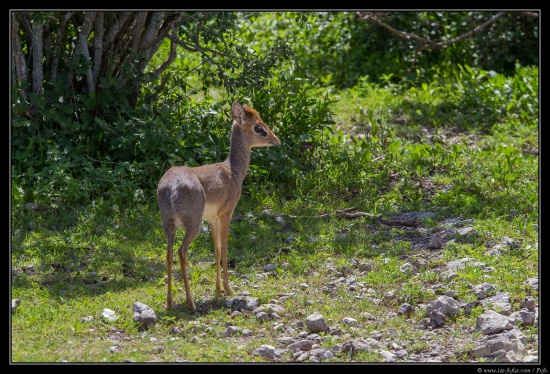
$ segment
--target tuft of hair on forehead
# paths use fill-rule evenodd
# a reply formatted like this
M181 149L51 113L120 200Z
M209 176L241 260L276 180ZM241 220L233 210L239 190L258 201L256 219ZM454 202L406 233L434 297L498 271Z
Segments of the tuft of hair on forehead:
M249 115L251 115L259 117L259 113L256 110L249 106L245 104L244 103L243 108Z
M245 119L256 121L262 121L260 116L258 112L254 109L248 105L244 104L245 105L239 105L242 107L243 111L243 120L247 120ZM234 120L233 127L237 126L241 123L240 119L234 117Z

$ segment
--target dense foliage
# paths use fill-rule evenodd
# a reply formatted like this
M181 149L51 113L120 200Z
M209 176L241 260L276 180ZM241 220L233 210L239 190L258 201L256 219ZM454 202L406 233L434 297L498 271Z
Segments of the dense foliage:
M197 13L164 15L165 26L160 27L159 34L173 23L177 28L177 39L184 47L172 69L158 71L175 56L175 40L173 34L155 56L147 55L151 64L144 67L142 58L134 59L131 48L125 55L123 41L111 47L104 46L102 59L91 54L89 61L67 42L88 24L89 46L95 46L103 30L94 22L95 34L90 31L90 13L65 15L60 12L17 13L20 28L15 35L21 44L19 61L31 60L34 25L42 23L41 34L46 44L54 40L60 55L46 55L44 63L28 66L29 76L35 77L37 69L45 72L42 93L29 78L15 80L12 89L12 170L14 196L28 201L42 201L84 204L102 197L133 201L144 193L150 197L161 174L170 164L179 163L195 164L223 160L227 154L230 124L228 110L230 101L235 100L246 102L254 106L268 123L273 123L283 141L296 146L310 139L308 133L329 123L328 100L313 100L307 93L302 72L292 69L292 52L289 45L282 40L260 53L247 49L232 26L238 13ZM266 165L276 162L285 170L285 166L301 161L287 157L284 150L266 151L267 157L256 157L253 170L265 175ZM135 17L135 22L153 20L158 13L141 18L141 12L124 12L118 16L105 15L104 28L109 31L109 20ZM126 23L114 40L127 40L135 35L137 26ZM209 95L209 88L224 89L227 97L214 102ZM272 79L275 67L282 60L289 61L290 67ZM88 82L87 73L98 70L98 76ZM49 74L55 62L59 74ZM204 97L197 99L192 97L198 90ZM192 86L185 80L189 78L193 80ZM141 87L138 96L135 87Z
M412 36L417 36L445 42L471 31L494 17L498 12L390 12L382 20L394 29L411 34L403 39L370 21L363 21L353 12L329 12L321 14L319 21L312 26L313 14L308 17L309 22L304 24L302 13L271 13L263 17L251 43L266 45L274 33L286 39L295 41L294 48L302 66L321 77L321 83L337 85L340 89L354 87L360 77L368 76L371 81L381 84L390 79L394 82L414 81L433 74L435 68L448 75L454 74L458 64L473 66L507 75L514 74L516 62L523 66L537 66L539 62L539 19L516 13L507 13L485 29L468 37L442 48L420 50L423 43Z
M384 29L346 12L306 13L169 12L164 15L166 37L155 39L156 52L147 54L147 65L128 47L142 13L127 12L118 16L137 20L120 29L120 43L105 51L92 87L88 78L90 71L95 72L95 42L101 31L99 23L88 24L90 59L84 58L70 41L81 37L90 13L31 12L18 14L15 33L21 44L21 54L28 61L34 60L33 35L40 23L44 50L44 79L41 93L27 80L14 80L12 87L11 156L12 196L15 202L46 202L54 204L87 204L97 199L116 199L131 204L151 197L164 170L175 163L193 165L223 160L227 154L230 124L229 107L232 100L252 104L283 141L284 147L254 151L250 175L258 181L272 182L292 188L302 184L308 173L330 158L337 160L342 157L338 146L344 139L333 129L332 106L336 100L329 95L319 95L319 87L356 87L366 95L378 84L408 83L393 89L426 91L442 97L438 106L401 102L393 109L396 114L415 104L414 119L434 126L450 120L463 129L490 129L518 106L529 106L530 115L536 115L537 108L517 95L537 96L538 92L538 70L527 67L538 63L538 23L533 19L510 14L496 22L487 33L481 33L445 48L423 52L410 72L414 42L400 40ZM455 37L487 19L492 12L393 12L384 21L401 30L444 38ZM167 32L168 22L176 27L179 44ZM104 30L116 19L109 13L105 17ZM39 65L28 65L31 76ZM57 53L48 53L48 42ZM155 18L150 13L143 20Z

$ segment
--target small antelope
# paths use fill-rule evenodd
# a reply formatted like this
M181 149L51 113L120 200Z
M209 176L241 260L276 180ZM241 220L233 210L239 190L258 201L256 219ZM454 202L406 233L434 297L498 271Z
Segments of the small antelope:
M216 257L216 295L221 295L222 291L220 281L220 258L223 265L223 284L226 295L232 294L228 274L228 236L230 221L241 194L241 189L250 161L252 147L273 146L281 145L279 139L268 127L253 108L233 102L232 107L233 120L228 158L223 162L194 167L180 166L171 167L163 176L158 184L157 195L163 228L167 241L167 307L172 308L172 290L171 286L173 255L173 245L178 227L183 227L186 232L178 253L185 288L187 304L192 311L197 311L193 301L186 269L187 265L186 255L190 244L199 232L201 220L210 222Z

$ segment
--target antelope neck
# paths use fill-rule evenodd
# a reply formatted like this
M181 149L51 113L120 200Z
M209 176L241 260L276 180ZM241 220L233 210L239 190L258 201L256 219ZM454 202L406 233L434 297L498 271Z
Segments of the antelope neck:
M251 146L245 141L245 137L238 125L234 125L231 134L229 155L226 162L229 164L232 174L242 183L245 177L250 162L251 154Z

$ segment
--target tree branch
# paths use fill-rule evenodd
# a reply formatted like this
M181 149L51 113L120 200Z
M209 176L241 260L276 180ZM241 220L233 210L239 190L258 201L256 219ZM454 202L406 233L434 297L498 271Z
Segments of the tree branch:
M519 14L517 15L533 18L539 18L539 13L537 12L521 11L519 12L511 12L514 14Z
M390 226L403 226L414 227L419 225L419 220L409 220L405 221L401 220L386 220L379 216L370 213L362 212L356 212L357 207L338 209L333 212L310 216L299 216L283 214L273 213L267 209L256 215L258 217L266 216L272 218L282 217L286 216L290 219L303 218L325 218L333 216L336 216L348 219L353 219L363 217L368 217L373 219L382 224ZM237 215L232 218L232 221L240 221L245 217L241 215Z
M183 15L182 12L172 12L172 14L166 17L163 24L160 28L155 39L152 41L152 45L146 44L142 46L143 49L152 48L156 51L158 47L164 40L167 36L168 32L173 29L173 25L181 20Z
M191 44L178 38L177 33L174 25L173 32L168 34L167 33L167 37L174 43L181 46L186 50L192 52L198 52L198 49L197 49Z
M115 23L120 23L116 30L117 30L113 37L113 39L109 49L109 56L113 61L108 64L110 68L109 74L113 75L117 75L119 70L123 67L123 61L125 61L126 57L129 52L127 48L130 42L127 35L128 29L135 21L137 12L130 12L131 14L126 13L122 16L124 23L120 22L115 19Z
M19 19L19 25L21 26L21 30L22 30L26 41L29 45L31 40L32 42L32 36L33 34L31 24L32 26L32 23L30 17L30 12L17 12L17 15ZM30 55L30 52L29 51L26 53Z
M172 28L172 33L166 34L172 43L182 46L186 50L193 52L199 52L203 58L216 68L219 76L225 86L231 86L230 82L226 78L222 65L214 60L212 55L221 56L236 60L245 60L243 57L237 56L221 52L214 49L202 47L200 43L200 32L206 18L206 15L202 15L197 21L193 36L194 44L181 39L177 36L177 32L174 25Z
M149 12L138 12L137 14L137 18L134 26L132 40L131 48L135 51L137 52L141 36L142 36L142 32L144 28L145 22L147 18Z
M51 68L50 73L50 79L55 79L57 75L57 71L59 60L59 55L62 41L64 32L65 32L66 26L68 22L74 14L76 12L67 12L63 18L61 22L60 26L57 31Z
M160 67L155 70L155 74L159 75L170 66L175 59L177 55L176 52L176 45L172 40L170 43L170 51L169 55L167 59Z
M165 12L154 12L151 17L147 26L143 34L143 37L139 46L138 51L140 58L140 60L138 64L138 68L140 71L144 70L147 64L153 56L155 49L152 48L156 39L157 34L162 25L162 22L165 16Z
M227 87L229 84L225 77L223 69L220 64L213 60L211 56L207 52L216 53L214 51L201 47L200 42L200 30L204 21L206 16L204 14L197 22L194 34L194 45L185 41L180 39L177 35L177 31L175 29L175 25L172 29L172 33L166 36L174 43L181 46L185 49L191 52L199 52L203 58L208 61L217 68L220 77L224 83Z
M121 31L132 18L135 12L125 12L120 15L116 12L113 13L107 13L112 17L109 17L109 24L110 28L105 35L103 44L103 48L104 52L102 58L102 65L100 65L105 69L109 69L108 73L113 74L116 67L116 63L111 65L108 60L110 58L114 55L116 56L117 44L115 40ZM103 75L103 68L100 71L99 75Z
M32 82L33 86L32 88L32 92L39 95L42 94L43 86L43 24L36 21L32 23L32 51L33 61Z
M150 43L142 45L141 49L147 49L151 48L153 52L149 57L149 61L153 57L155 52L157 51L164 40L168 38L171 44L170 47L170 53L168 58L166 62L161 65L161 67L157 68L155 72L160 75L176 58L176 46L174 42L168 37L168 32L174 28L175 23L182 19L182 12L172 12L172 14L168 14L165 19L158 31L155 38ZM139 66L143 71L147 64L140 64Z
M85 19L80 31L79 40L80 48L80 52L88 64L88 67L86 71L86 76L88 88L88 93L95 93L95 87L91 68L91 64L88 46L87 43L88 36L89 36L91 31L96 12L86 12Z
M114 20L110 29L107 33L105 39L105 43L107 47L111 47L117 35L124 26L132 16L135 12L124 12L121 17L117 18L117 13L114 13L113 16Z
M44 53L43 59L44 63L43 63L46 68L48 63L48 62L52 60L52 54L53 50L51 48L52 44L52 34L49 29L45 29L43 35L44 35L43 44L45 46L44 49L43 53ZM44 69L44 77L45 81L49 81L49 75L47 69Z
M157 98L160 93L164 88L168 81L171 77L171 74L166 74L166 76L162 79L161 83L157 88L151 97L151 102L157 101L156 100Z
M104 28L104 13L99 11L95 19L94 32L94 54L92 71L92 75L94 86L98 83L98 78L101 67L102 61L103 48Z
M12 48L12 53L14 60L14 64L16 75L16 82L20 84L25 81L27 81L27 70L25 58L22 48L21 41L19 35L19 23L15 13L12 13L11 17L12 19L12 28L11 32L13 49ZM26 92L22 88L21 93L23 97L26 97Z
M431 49L440 48L457 42L465 39L480 31L493 23L498 19L508 13L506 12L500 12L490 19L471 30L452 39L445 41L434 40L416 35L416 34L398 30L387 24L368 12L357 12L361 20L370 20L380 26L384 27L393 34L401 38L406 39L412 38L424 44L421 48L424 49Z
M411 33L398 30L380 20L375 12L356 12L356 15L362 20L370 20L380 26L385 28L393 34L404 39L414 39L421 43L420 47L415 49L413 58L410 66L405 74L406 75L411 72L415 65L421 52L427 49L435 49L450 45L466 39L479 32L492 24L497 20L510 12L499 12L494 16L485 22L475 27L471 30L447 41L434 40Z

